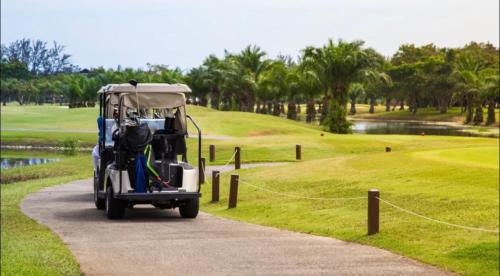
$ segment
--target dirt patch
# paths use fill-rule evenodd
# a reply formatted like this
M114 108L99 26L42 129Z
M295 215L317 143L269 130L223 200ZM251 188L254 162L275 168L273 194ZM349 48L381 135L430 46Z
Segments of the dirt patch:
M15 173L3 175L3 171L1 176L0 177L0 184L7 184L17 182L21 182L30 180L48 178L46 177L65 176L70 174L70 173L62 171L57 172L59 173L55 173L52 171L40 171L42 172L24 173Z
M264 129L262 130L258 130L250 131L248 134L248 136L268 136L285 134L285 132L273 129Z

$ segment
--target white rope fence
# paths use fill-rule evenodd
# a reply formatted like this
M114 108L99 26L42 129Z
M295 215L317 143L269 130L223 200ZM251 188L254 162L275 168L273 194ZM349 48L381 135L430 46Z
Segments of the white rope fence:
M236 150L235 150L229 160L223 165L224 167L229 165L231 161L233 161L235 157L236 153ZM201 168L205 177L205 181L207 181L211 186L211 182L208 179L207 174L206 176L205 166L201 166L203 167ZM216 176L221 174L220 173L220 172L216 174Z
M234 150L232 155L230 159L228 160L224 166L230 165L229 164L230 162L234 160L236 154L236 150Z
M474 231L478 231L492 233L500 233L499 229L494 230L492 229L487 229L462 225L447 222L428 217L396 205L390 202L379 197L374 197L384 203L398 210L414 216L434 222L452 227L468 230ZM254 188L263 191L273 194L285 197L303 199L311 200L330 201L355 200L363 199L367 199L367 196L353 197L339 197L335 198L331 197L313 197L305 196L294 194L284 193L276 191L247 182L241 179L238 180L243 184ZM234 160L236 153L236 149L230 158L223 166L227 166ZM205 180L211 185L205 172L205 168L203 167L201 168L205 176ZM219 172L216 176L221 174Z
M439 220L428 217L425 216L414 212L398 206L386 200L376 197L378 200L396 209L421 218L431 221L449 226L468 230L477 231L496 233L500 233L498 229L496 230L479 228L460 225Z
M238 181L244 184L255 188L264 191L274 194L286 197L297 198L312 200L332 201L341 200L351 200L364 199L368 198L365 196L359 197L355 197L335 198L315 197L311 197L298 195L294 194L283 193L275 191L259 186L249 183L240 179Z

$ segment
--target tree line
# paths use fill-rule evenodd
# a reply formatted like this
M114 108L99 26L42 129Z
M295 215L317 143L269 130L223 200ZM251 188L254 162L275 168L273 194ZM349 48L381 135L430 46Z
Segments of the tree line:
M236 54L226 51L222 57L210 54L201 65L186 72L163 65L148 64L146 69L119 68L113 69L96 68L82 70L70 62L70 55L64 53L64 47L54 42L51 48L44 42L24 39L1 47L1 87L2 101L16 100L21 104L28 102L42 103L47 102L95 102L96 92L101 86L110 83L121 83L133 79L143 82L187 83L193 91L191 102L220 110L234 110L279 116L285 113L288 119L298 119L301 103L306 105L306 122L313 122L317 118L328 130L338 133L349 133L350 125L346 115L356 113L356 103L369 102L371 114L378 102L384 103L387 111L408 107L408 112L417 113L420 107L433 107L445 114L451 106L460 106L466 115L466 123L495 123L495 108L499 103L499 49L488 43L472 42L460 48L441 48L431 44L420 46L409 44L401 45L395 54L390 57L385 57L372 48L365 47L363 41L328 40L322 47L305 47L297 58L282 55L271 59L259 46L249 45ZM486 120L482 108L487 108Z

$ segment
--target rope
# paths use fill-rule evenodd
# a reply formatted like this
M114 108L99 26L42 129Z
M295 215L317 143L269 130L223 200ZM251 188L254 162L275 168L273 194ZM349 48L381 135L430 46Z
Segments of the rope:
M205 181L207 181L211 186L211 182L208 180L207 175L205 169L205 168L203 165L202 168L201 168L205 176ZM227 166L234 158L236 153L236 149L233 153L233 154L229 160L228 160L224 166ZM221 174L220 173L220 172L216 174L216 176Z
M233 153L233 154L229 160L228 160L224 166L227 166L234 158L236 153L236 149Z
M275 191L249 183L240 179L238 181L244 184L255 188L261 190L266 191L270 193L287 197L298 198L312 200L332 200L330 201L339 200L351 200L362 199L366 199L366 196L360 197L337 198L331 198L315 197L311 197L303 196L292 194L282 193Z
M469 230L479 231L495 233L499 233L499 229L495 230L479 228L460 225L442 221L428 217L422 215L409 210L405 209L385 200L378 197L375 197L379 200L390 206L399 210L418 217L438 223L450 226L464 229Z

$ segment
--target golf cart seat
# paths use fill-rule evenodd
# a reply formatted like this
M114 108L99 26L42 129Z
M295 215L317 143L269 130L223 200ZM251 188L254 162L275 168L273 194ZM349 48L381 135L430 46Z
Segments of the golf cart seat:
M172 187L182 187L182 183L183 169L194 169L186 163L179 163L177 160L177 155L181 154L184 156L186 149L184 134L164 134L160 129L153 134L153 139L151 143L152 147L152 154L147 158L150 158L149 162L154 167L155 171L159 174L161 179L168 180Z
M186 151L186 145L184 135L179 133L172 133L168 134L163 130L158 130L153 134L153 138L151 144L153 148L153 152L157 160L165 159L171 162L177 162L177 155L184 155Z

